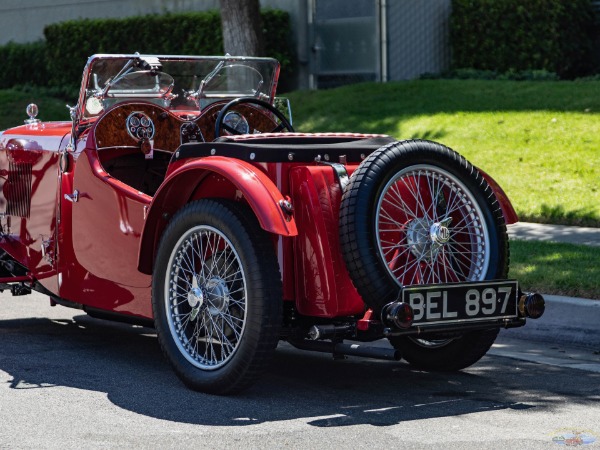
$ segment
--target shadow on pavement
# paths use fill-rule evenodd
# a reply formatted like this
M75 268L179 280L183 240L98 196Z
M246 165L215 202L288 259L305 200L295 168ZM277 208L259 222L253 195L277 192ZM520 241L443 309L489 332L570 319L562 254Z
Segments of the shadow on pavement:
M26 319L0 320L0 370L9 374L11 389L51 389L57 385L106 393L111 402L120 407L139 414L175 422L220 426L247 425L258 423L306 418L313 426L324 427L364 424L387 426L417 419L452 416L503 409L560 408L565 400L591 404L598 401L598 374L577 372L578 383L570 383L573 371L502 359L486 357L470 370L452 374L419 372L411 369L407 364L354 358L343 361L333 361L329 355L296 351L286 344L280 345L270 369L254 387L236 397L219 397L193 392L183 386L162 356L156 339L151 330L77 316L74 320ZM593 399L590 395L590 386L596 393Z

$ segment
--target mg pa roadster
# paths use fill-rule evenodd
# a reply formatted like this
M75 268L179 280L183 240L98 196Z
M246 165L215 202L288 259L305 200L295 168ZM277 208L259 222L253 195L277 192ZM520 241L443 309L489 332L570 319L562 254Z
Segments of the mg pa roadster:
M508 279L509 249L506 225L518 220L506 195L491 177L442 144L421 140L398 141L389 136L348 133L298 133L293 130L289 104L275 97L279 71L278 61L267 58L128 55L93 55L85 65L80 93L69 122L43 122L37 119L37 105L28 105L25 124L0 132L0 288L21 296L34 290L49 296L51 304L79 308L91 316L155 327L163 353L183 382L192 389L219 394L233 393L249 386L263 372L280 339L305 350L405 361L426 370L460 370L477 362L491 346L501 328L519 327L544 313L544 299L537 293L522 293L516 280ZM385 338L392 344L386 347L367 344Z

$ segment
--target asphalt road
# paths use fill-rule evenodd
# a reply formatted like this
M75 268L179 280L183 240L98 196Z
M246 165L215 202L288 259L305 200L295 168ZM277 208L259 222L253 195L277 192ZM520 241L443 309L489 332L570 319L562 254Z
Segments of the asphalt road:
M12 297L0 294L0 449L39 448L273 448L432 448L439 449L554 448L553 440L580 432L584 443L596 439L590 448L600 447L600 355L593 348L565 346L558 335L546 342L504 332L493 350L475 366L460 373L444 374L414 371L404 362L395 363L355 358L334 362L328 355L302 352L280 344L272 368L254 388L237 397L216 397L190 391L180 383L163 358L151 330L94 320L76 310L59 307L51 308L44 296Z

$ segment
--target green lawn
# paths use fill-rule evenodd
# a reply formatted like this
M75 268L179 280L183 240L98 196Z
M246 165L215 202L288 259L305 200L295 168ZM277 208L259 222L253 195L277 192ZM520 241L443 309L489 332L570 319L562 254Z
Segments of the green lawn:
M290 94L296 129L304 131L350 131L389 134L399 139L422 138L440 141L462 154L473 163L493 176L505 190L513 202L521 220L554 223L600 226L600 82L530 82L451 80L419 80L383 84L367 83L325 91L295 92Z
M518 279L523 291L534 291L544 293L596 299L600 300L600 249L596 247L558 243L527 241L511 241L510 247L511 253L511 261L509 277Z

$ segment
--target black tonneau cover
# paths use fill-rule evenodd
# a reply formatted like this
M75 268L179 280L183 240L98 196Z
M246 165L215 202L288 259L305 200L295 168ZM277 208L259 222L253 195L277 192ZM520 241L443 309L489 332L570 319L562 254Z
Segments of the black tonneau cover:
M222 156L235 158L250 162L313 162L318 159L330 162L360 162L368 155L382 146L396 141L391 136L356 136L350 135L332 136L314 135L292 136L288 137L282 132L281 137L257 138L235 141L226 138L212 142L200 143L188 143L180 146L173 156L172 161L189 158L213 156Z

